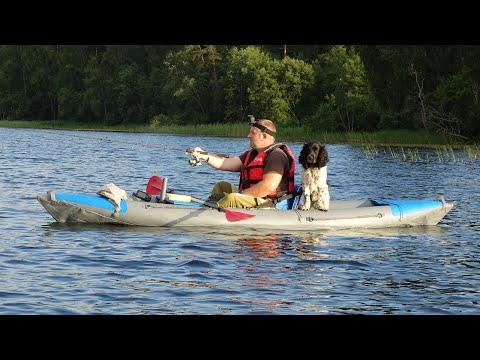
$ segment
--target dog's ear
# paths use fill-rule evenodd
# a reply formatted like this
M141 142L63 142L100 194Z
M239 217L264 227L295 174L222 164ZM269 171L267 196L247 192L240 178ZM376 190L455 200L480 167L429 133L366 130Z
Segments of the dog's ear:
M319 166L322 167L327 166L327 165L329 161L328 151L326 149L325 145L321 144L321 149L318 160Z
M299 163L305 168L306 168L307 164L308 148L308 144L306 143L305 142L300 152L300 154L298 158Z

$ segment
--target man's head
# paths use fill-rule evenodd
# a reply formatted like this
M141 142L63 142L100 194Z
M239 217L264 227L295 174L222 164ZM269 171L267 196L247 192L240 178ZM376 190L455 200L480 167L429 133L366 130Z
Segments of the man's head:
M250 147L255 150L260 150L270 146L275 143L276 128L272 121L267 119L261 119L251 123L251 127L247 137L250 141Z

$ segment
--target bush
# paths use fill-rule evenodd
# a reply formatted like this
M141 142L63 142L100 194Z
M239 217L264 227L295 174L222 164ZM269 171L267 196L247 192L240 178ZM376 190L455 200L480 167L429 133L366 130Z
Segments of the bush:
M174 125L175 123L174 119L171 117L164 114L160 114L153 116L149 121L149 125L152 126L163 126Z

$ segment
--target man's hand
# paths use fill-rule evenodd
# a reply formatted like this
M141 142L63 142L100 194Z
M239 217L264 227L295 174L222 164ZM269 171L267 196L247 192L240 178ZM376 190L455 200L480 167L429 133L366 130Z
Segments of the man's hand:
M203 151L200 147L196 147L185 151L190 154L194 157L194 158L206 161L207 157L208 159L208 154L207 156L205 151Z

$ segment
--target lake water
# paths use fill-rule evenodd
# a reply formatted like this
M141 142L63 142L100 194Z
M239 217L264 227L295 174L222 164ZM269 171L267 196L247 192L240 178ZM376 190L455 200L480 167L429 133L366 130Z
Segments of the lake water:
M401 149L379 149L376 155L354 146L326 144L330 155L329 172L332 199L359 199L374 197L433 199L440 194L455 207L438 226L380 230L270 233L249 231L229 233L208 229L187 230L155 228L58 224L39 204L35 197L47 191L93 193L110 181L130 193L144 188L151 175L168 176L170 189L205 200L214 183L221 179L237 183L238 174L217 171L206 165L192 167L182 149L200 146L207 151L237 155L248 148L248 139L145 134L0 128L0 271L0 314L371 314L480 314L480 252L479 159L470 158L462 151L415 150L403 161ZM303 144L289 143L297 156Z

